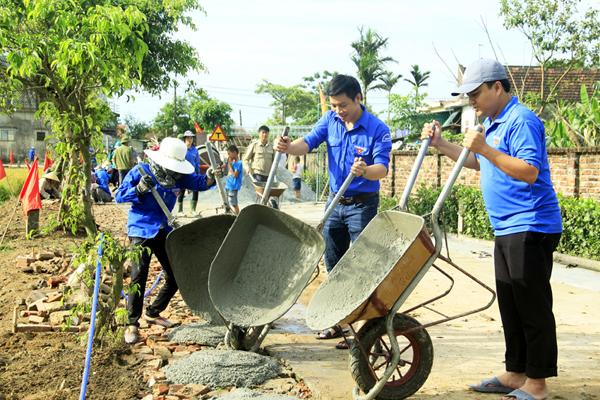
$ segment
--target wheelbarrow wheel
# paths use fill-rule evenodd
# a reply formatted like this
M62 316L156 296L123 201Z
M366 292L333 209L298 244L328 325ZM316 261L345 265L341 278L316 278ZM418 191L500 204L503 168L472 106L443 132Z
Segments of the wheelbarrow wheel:
M433 360L433 346L429 335L425 329L418 329L404 333L408 330L422 325L409 315L397 314L394 319L393 326L400 349L400 362L382 390L376 398L383 400L395 400L407 398L419 390L425 382L431 371ZM361 390L366 393L373 387L391 361L392 357L392 349L386 332L385 318L379 318L370 321L361 328L357 334L362 347L367 354L363 354L357 340L354 341L350 351L349 361L353 378Z

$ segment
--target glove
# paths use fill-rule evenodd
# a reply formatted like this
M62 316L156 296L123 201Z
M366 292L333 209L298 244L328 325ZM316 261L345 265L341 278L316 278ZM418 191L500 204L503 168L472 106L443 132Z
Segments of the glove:
M146 176L142 176L139 182L136 186L136 193L139 195L149 192L155 185L154 179L150 176L148 175L144 175Z
M222 170L219 168L218 167L215 171L212 167L209 167L206 172L207 179L208 178L212 180L215 180L215 176L217 178L221 178L223 175Z

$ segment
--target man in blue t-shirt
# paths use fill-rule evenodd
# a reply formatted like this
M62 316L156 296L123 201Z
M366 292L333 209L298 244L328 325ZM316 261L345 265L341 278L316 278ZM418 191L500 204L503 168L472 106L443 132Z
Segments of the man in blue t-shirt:
M559 242L562 230L561 213L551 181L545 142L544 126L538 117L510 95L510 84L504 67L495 60L479 59L466 69L463 83L453 95L466 94L479 117L486 118L481 126L466 130L463 145L471 151L464 166L481 171L481 188L486 208L496 236L494 254L496 287L505 340L505 372L471 387L474 391L505 393L504 399L542 399L548 396L546 378L557 376L557 345L555 321L552 309L552 292L550 283L553 261L552 255ZM463 148L442 139L440 123L434 121L423 128L422 138L431 137L431 145L455 161Z
M327 87L332 110L324 114L309 134L290 143L289 138L279 138L276 150L293 155L303 155L316 148L323 142L327 143L330 190L329 204L349 174L353 173L355 177L332 214L324 224L323 231L326 246L324 258L327 271L331 272L339 260L358 236L378 212L380 180L387 175L391 148L391 138L389 129L383 122L373 115L361 104L362 96L360 85L354 77L343 75L336 75ZM319 333L318 339L327 339L341 336L339 327ZM347 348L347 341L341 341L336 348Z
M97 166L95 169L94 176L95 182L92 186L92 197L95 203L106 203L112 201L112 197L108 184L109 186L110 177L107 171L101 166Z
M234 145L230 145L227 149L228 158L227 163L227 176L225 188L227 192L229 206L233 209L236 214L239 214L238 192L241 189L243 176L243 164L241 160L239 160L239 149Z

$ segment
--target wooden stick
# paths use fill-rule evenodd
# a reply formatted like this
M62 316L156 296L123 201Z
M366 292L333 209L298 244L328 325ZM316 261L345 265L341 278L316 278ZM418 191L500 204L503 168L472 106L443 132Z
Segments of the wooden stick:
M18 324L12 328L14 333L21 332L63 332L76 333L85 331L86 327L82 326L78 326L64 327L54 325L44 324Z
M0 240L0 246L2 245L6 234L10 226L18 208L20 200L17 197L17 200L15 204L15 207L11 216L8 222L4 231L1 239Z

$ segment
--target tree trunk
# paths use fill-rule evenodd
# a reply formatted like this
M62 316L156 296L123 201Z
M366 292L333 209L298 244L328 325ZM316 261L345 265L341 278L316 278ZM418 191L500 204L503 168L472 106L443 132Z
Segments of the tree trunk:
M92 204L91 187L92 181L91 176L92 172L91 163L91 158L89 150L90 144L88 143L83 143L81 150L83 161L84 178L83 187L80 193L81 195L81 199L84 209L84 214L82 224L88 236L95 236L97 232L96 224L92 212Z

